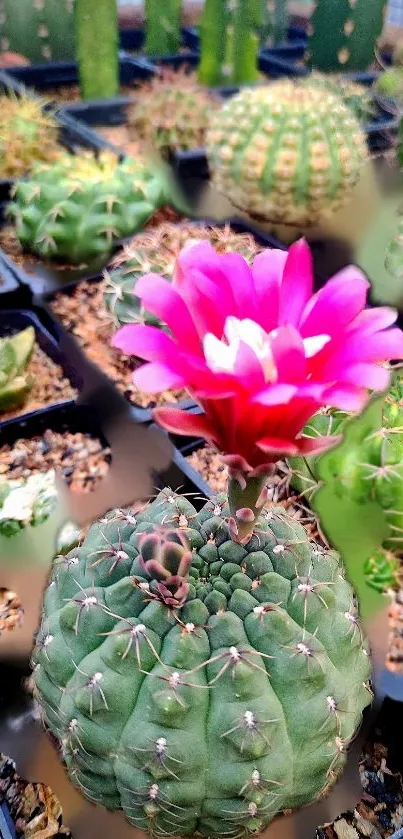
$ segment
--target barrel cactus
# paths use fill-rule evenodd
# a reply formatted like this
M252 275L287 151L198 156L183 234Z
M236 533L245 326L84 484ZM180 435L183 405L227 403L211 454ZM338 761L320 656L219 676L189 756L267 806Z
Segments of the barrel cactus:
M339 775L345 761L345 751L360 722L362 710L370 702L368 650L362 636L351 587L345 579L336 555L311 542L302 526L280 508L268 509L260 516L251 539L244 546L232 540L226 496L221 495L208 502L198 513L189 501L166 488L140 512L115 510L91 527L82 545L57 559L44 602L44 612L33 655L35 689L46 724L58 742L70 779L91 801L123 811L131 824L154 835L239 836L260 831L282 810L306 804L324 794Z
M105 305L112 314L116 325L137 322L163 326L160 319L146 310L135 293L136 284L140 277L149 272L158 273L168 280L172 280L175 264L179 254L183 247L193 242L207 240L212 244L219 253L235 252L241 254L250 262L260 249L251 233L235 233L229 225L218 227L192 223L175 224L165 223L154 229L140 233L114 258L109 271L105 273L104 296Z
M10 337L0 338L0 414L16 409L24 404L34 383L34 377L26 371L35 345L35 332L33 327L28 327L22 331Z
M212 112L218 105L218 99L211 93L200 87L192 76L183 71L175 72L167 70L156 76L142 86L136 94L136 100L127 110L129 129L135 139L141 139L148 148L152 146L165 156L172 152L193 150L204 146L206 133Z
M338 96L314 83L280 80L267 86L242 91L227 102L212 120L207 137L207 150L215 185L236 207L261 220L304 227L313 225L342 206L348 199L353 188L359 179L361 167L368 155L365 135L351 110Z
M39 101L23 96L17 96L10 93L0 97L0 178L17 178L26 175L37 161L52 161L60 150L58 140L59 128L53 117L49 114L44 112L43 106Z
M85 262L101 257L105 257L111 252L114 242L137 231L166 200L166 186L159 174L148 170L142 162L128 158L120 162L114 154L107 152L102 153L97 160L90 152L74 156L65 152L54 165L38 165L33 171L29 179L16 183L13 193L13 201L9 207L9 212L15 223L17 235L23 248L43 257L63 260L71 264Z

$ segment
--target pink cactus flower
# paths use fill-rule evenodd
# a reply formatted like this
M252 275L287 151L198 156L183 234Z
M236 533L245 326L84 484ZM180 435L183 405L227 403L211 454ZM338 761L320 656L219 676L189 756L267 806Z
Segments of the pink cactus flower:
M350 411L361 410L369 398L369 391L382 391L388 387L390 375L383 362L403 358L403 334L399 328L389 328L396 320L396 310L384 307L365 309L369 282L357 267L351 266L339 271L318 293L312 294L312 261L310 249L303 239L286 251L266 250L256 257L251 268L238 253L219 255L207 241L183 249L178 260L172 284L155 274L147 274L137 283L136 292L144 306L167 324L170 334L155 327L144 325L126 325L114 336L113 345L128 354L137 356L148 361L134 373L135 384L142 390L155 393L172 388L186 388L202 407L205 414L199 416L168 408L156 408L153 415L164 428L177 434L202 436L226 455L226 461L233 471L251 475L261 474L280 457L317 452L334 443L336 438L309 439L300 434L308 419L322 406L331 406Z

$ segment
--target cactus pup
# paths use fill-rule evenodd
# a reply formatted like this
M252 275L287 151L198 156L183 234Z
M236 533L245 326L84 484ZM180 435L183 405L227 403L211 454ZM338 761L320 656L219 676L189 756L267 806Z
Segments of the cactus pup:
M320 451L335 440L307 438L300 433L309 416L322 404L359 408L366 402L368 378L375 389L384 386L385 375L378 363L403 352L403 334L395 328L385 330L376 310L364 311L368 285L357 268L348 268L312 297L312 268L309 247L301 240L288 251L265 250L249 265L239 253L218 254L208 241L187 246L179 255L172 284L152 272L137 282L136 291L144 307L167 324L170 334L150 325L128 324L117 332L113 344L124 352L144 358L148 362L134 373L137 384L153 392L185 385L206 411L201 415L159 408L154 416L168 431L203 436L220 450L229 470L228 492L209 501L198 512L188 499L166 488L140 510L114 510L92 525L81 546L56 560L33 656L35 689L45 722L58 742L70 779L92 802L123 811L131 824L156 836L240 837L259 832L282 811L305 805L325 794L342 772L346 751L371 697L368 682L370 663L353 593L336 554L311 540L300 523L278 508L266 508L267 485L277 460L286 454Z

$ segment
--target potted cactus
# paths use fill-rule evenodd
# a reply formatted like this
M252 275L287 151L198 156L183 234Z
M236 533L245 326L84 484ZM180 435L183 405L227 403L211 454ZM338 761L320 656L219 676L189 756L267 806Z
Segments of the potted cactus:
M314 454L337 442L331 437L310 438L301 434L305 422L322 405L360 410L367 400L367 384L382 390L386 376L376 376L380 362L403 355L403 333L384 322L377 311L364 312L367 285L358 269L349 269L312 298L312 269L309 248L302 240L288 251L263 251L250 268L238 253L219 254L206 242L187 247L180 255L172 284L152 273L142 278L135 289L145 309L169 325L171 336L151 325L127 324L115 336L114 345L126 353L142 356L148 363L133 374L138 385L154 392L186 385L205 411L202 416L159 407L154 418L170 432L203 436L220 450L229 469L228 491L204 505L199 513L188 499L167 488L138 513L116 510L92 525L82 545L56 561L33 654L35 691L46 724L58 742L70 779L92 802L123 811L131 824L152 834L217 836L259 832L283 810L297 808L326 794L343 769L346 749L370 700L368 681L370 665L353 594L337 555L309 541L303 527L276 509L265 510L268 486L277 460L285 455Z

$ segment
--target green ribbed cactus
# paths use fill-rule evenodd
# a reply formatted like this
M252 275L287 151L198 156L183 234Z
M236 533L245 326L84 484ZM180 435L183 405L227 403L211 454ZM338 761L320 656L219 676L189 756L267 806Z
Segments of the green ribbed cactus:
M201 25L201 57L199 69L199 81L209 86L239 84L256 82L259 78L258 65L258 53L262 28L265 22L262 8L261 0L206 0Z
M389 589L396 580L397 569L401 566L398 558L403 553L403 378L397 374L387 396L377 400L371 410L351 422L353 434L347 442L324 455L306 460L302 458L291 458L287 461L291 471L291 483L296 490L312 500L323 478L322 464L326 462L326 482L331 482L336 497L350 499L351 503L364 507L368 503L375 503L382 513L386 529L385 539L367 560L365 570L368 583L377 590ZM312 417L303 432L308 436L326 436L345 432L352 417L348 414L330 409L321 412ZM322 520L322 525L326 532L326 521Z
M344 767L346 749L371 698L367 684L370 666L349 583L345 580L336 555L311 542L302 526L279 508L268 510L257 522L256 531L246 546L232 542L227 523L229 512L224 495L208 502L198 515L188 500L166 489L140 512L115 510L91 527L82 545L55 561L53 577L45 594L44 612L33 655L35 685L44 720L59 743L70 780L92 801L114 809L122 809L131 824L154 835L177 836L236 837L261 831L280 811L305 805L329 789Z
M71 264L87 262L93 259L106 257L111 251L115 241L135 233L166 200L166 184L158 173L149 171L142 162L127 158L121 163L115 155L104 152L97 159L90 153L77 156L63 154L53 166L38 166L33 170L29 179L16 183L13 194L13 202L9 207L9 212L15 223L18 238L24 248L42 257L64 260Z
M21 407L25 402L34 383L34 378L26 370L34 349L35 341L35 331L33 327L27 327L26 329L10 337L0 338L0 414Z
M367 0L317 0L311 20L307 56L312 67L327 72L340 70L358 71L367 69L374 60L377 40L382 31L387 4L387 0L371 0L370 8Z
M153 56L157 56L165 54L176 54L179 50L181 42L181 26L182 0L164 0L163 5L160 0L145 0L146 43L145 48L148 55Z
M0 51L10 51L20 54L33 63L40 63L51 61L74 60L74 33L73 0L27 0L0 0Z
M222 228L206 226L202 224L185 223L178 225L166 223L152 230L138 234L116 257L111 264L110 270L105 274L104 295L105 305L113 316L116 325L139 322L162 327L162 322L155 316L144 309L139 298L135 294L135 289L138 279L150 272L158 274L171 281L176 261L183 247L191 242L209 240L218 253L234 252L240 253L250 262L259 250L255 240L250 234L240 234L233 232L228 225Z
M78 63L81 95L83 99L99 99L116 96L119 91L119 37L117 0L74 0L76 51Z
M220 111L213 116L207 138L207 150L215 185L233 204L257 219L305 227L316 223L336 210L346 202L360 175L361 166L367 155L366 139L351 109L345 105L341 98L313 83L281 80L266 86L242 91L225 103Z

